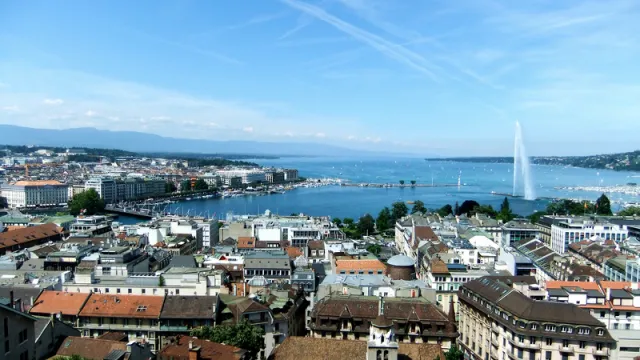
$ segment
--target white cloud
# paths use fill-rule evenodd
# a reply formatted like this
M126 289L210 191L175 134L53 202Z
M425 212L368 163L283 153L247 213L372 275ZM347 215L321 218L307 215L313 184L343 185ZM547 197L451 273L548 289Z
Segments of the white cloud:
M254 128L250 126L246 126L248 127L245 127L242 129L244 132L251 133L254 131Z
M98 115L98 113L94 111L90 110L87 111L83 114L88 117L93 117L97 115Z
M357 139L356 136L352 135L349 135L347 138L347 140L353 140Z
M54 106L63 104L65 102L61 99L48 99L48 98L43 100L43 104L48 105L52 105Z
M1 109L5 111L8 112L17 112L21 109L19 107L15 105L10 105L12 106L6 106Z
M316 137L321 138L325 138L326 136L326 134L322 132L319 132L315 134Z

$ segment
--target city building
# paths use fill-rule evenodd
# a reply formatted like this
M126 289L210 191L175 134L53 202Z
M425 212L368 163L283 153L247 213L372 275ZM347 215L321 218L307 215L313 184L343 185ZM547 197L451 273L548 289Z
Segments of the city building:
M562 254L568 251L569 245L573 243L585 240L611 240L617 243L626 240L628 233L626 225L618 225L598 218L584 217L571 218L555 223L551 227L551 248L556 252Z
M62 240L62 231L54 224L45 224L43 225L33 226L0 233L0 256L10 251L14 252L19 250L28 248L32 246Z
M85 191L90 189L94 189L100 196L106 204L117 203L117 189L116 182L113 178L101 177L96 177L90 179L85 182Z
M513 243L520 242L526 240L530 240L535 239L538 235L538 228L525 219L515 219L506 223L502 226L501 247L510 247Z
M285 181L285 173L280 171L270 171L265 173L265 178L267 182L273 184L277 184L284 183Z
M233 346L216 343L207 340L203 340L186 336L176 336L172 341L159 352L157 356L157 360L249 360L247 351Z
M222 179L222 181L226 184L234 178L240 178L241 183L246 185L251 184L261 183L266 181L265 174L264 170L248 169L231 169L229 170L219 170L215 173ZM231 185L230 183L227 185Z
M18 181L12 184L2 184L0 188L0 196L5 197L8 208L24 208L35 207L62 206L67 204L68 200L68 185L55 180L38 180L36 181Z
M0 322L2 326L0 329L0 352L2 355L2 359L13 360L30 360L35 358L35 342L36 338L35 329L35 323L38 319L14 308L14 304L10 303L8 305L0 304Z
M287 252L277 251L272 252L254 251L252 252L245 253L244 257L245 261L244 266L244 278L248 281L255 277L262 277L269 282L289 282L291 278L292 272L290 260Z
M370 337L370 327L376 325L376 321L380 320L380 314L384 314L385 324L388 328L393 328L397 343L421 343L440 344L443 349L449 349L458 336L455 323L455 316L452 312L448 315L424 298L393 298L344 295L332 295L319 300L315 305L311 313L310 336L316 338L368 341Z
M509 285L513 283L507 278L484 277L464 284L458 292L460 314L459 315L460 344L468 356L474 359L529 359L560 360L569 359L600 360L609 359L616 344L604 325L587 311L572 304L534 300Z
M166 296L162 308L159 319L159 344L164 346L170 343L170 338L176 336L181 336L188 337L189 333L195 328L202 326L213 326L215 323L215 316L217 301L217 296Z
M290 182L297 181L299 178L297 169L285 169L281 171L285 172L284 173L284 180L288 182Z

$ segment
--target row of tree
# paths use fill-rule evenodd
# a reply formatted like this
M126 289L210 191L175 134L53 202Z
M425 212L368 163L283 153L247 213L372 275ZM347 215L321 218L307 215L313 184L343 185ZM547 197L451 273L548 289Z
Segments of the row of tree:
M578 201L566 199L550 203L544 211L537 211L529 216L527 217L534 223L538 222L541 217L545 215L551 215L555 214L560 215L582 215L593 214L607 216L612 215L611 203L608 197L604 193L596 200L595 204L588 201ZM625 216L630 216L636 214L640 214L640 209L635 210L634 208L628 208L618 213L618 215Z

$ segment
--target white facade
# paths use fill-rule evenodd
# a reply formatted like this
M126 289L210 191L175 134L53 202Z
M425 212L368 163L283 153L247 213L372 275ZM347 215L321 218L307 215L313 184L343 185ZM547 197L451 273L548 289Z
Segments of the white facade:
M68 201L68 185L60 183L57 181L20 181L14 184L3 185L1 191L1 196L5 198L9 208L17 208L30 207L66 205Z
M117 196L117 188L115 180L110 178L93 178L88 180L85 184L85 190L94 189L107 204L116 202Z
M622 226L610 223L596 223L590 220L577 220L569 219L565 222L551 225L551 248L556 252L562 254L566 252L568 247L572 243L590 239L593 237L598 237L603 240L612 240L618 242L626 240L628 232L626 226Z
M262 182L266 181L265 172L261 170L247 169L234 169L230 170L220 170L216 173L223 179L230 179L234 177L238 177L242 179L242 184L249 184L257 182Z

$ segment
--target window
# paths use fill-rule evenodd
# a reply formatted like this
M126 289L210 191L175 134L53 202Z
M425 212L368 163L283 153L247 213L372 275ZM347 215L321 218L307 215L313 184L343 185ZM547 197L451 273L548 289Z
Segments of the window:
M142 289L141 292L143 294L147 293L146 292L146 289Z
M536 337L531 336L530 339L530 344L535 345L536 343Z
M603 348L603 343L597 343L597 351L602 351L604 347Z
M568 348L569 346L569 341L567 340L563 340L562 345L563 348Z
M531 326L531 330L537 330L537 324L532 324Z
M597 335L600 336L604 336L604 330L602 329L598 329L597 331Z
M132 289L128 289L128 294L132 294Z
M553 344L553 339L549 338L547 338L546 341L546 345L548 346L552 346Z
M600 317L603 318L605 318L606 313L604 312L606 311L601 311L600 313Z
M545 324L545 331L551 332L555 332L556 331L556 327L555 325L551 325L547 324L546 326Z
M117 294L120 294L121 293L121 289L119 288L117 288L116 291Z
M546 351L545 354L545 360L551 360L552 358L552 352L550 351Z
M625 328L626 330L630 330L631 328L631 324L625 324Z
M109 293L109 288L105 288L105 293Z
M179 295L180 294L180 290L178 289L175 290L175 295Z
M580 341L579 344L580 349L584 349L586 347L586 343L584 341Z

